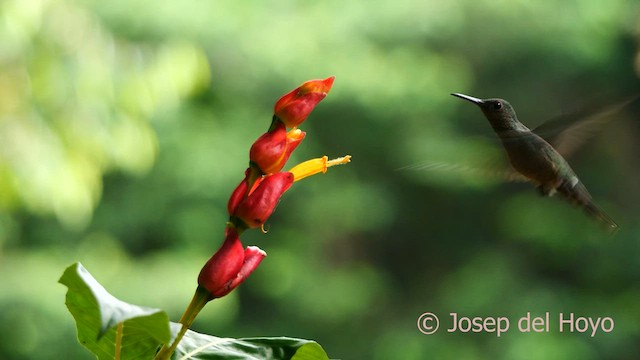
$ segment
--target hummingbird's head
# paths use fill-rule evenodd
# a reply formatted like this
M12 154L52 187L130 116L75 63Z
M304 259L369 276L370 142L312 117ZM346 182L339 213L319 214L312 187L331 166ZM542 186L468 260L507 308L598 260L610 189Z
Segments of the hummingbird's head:
M515 111L511 105L506 100L497 98L485 99L480 99L466 95L457 93L453 93L452 95L471 102L479 106L495 131L514 130L524 130L528 131L530 129L527 128L518 121Z

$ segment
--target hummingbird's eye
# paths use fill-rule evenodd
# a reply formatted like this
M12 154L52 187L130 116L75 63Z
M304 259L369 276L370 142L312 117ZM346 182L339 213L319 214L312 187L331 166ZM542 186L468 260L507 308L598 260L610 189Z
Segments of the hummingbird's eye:
M502 103L499 101L498 101L493 104L493 109L496 110L500 110L502 107Z

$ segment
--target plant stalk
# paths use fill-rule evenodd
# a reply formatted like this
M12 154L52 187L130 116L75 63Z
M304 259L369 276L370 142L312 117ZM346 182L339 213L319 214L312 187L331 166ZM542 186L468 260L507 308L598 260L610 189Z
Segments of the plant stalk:
M203 309L207 302L211 300L211 295L205 288L198 286L194 295L189 305L181 317L179 321L182 325L180 330L170 347L163 345L159 352L155 356L154 360L168 360L177 347L179 343L201 310Z

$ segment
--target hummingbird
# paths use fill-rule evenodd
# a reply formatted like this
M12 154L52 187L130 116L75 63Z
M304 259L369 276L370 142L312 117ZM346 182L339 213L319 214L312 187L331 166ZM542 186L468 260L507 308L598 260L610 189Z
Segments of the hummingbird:
M557 193L571 203L580 207L590 216L604 225L610 233L617 231L618 225L605 213L596 206L590 194L585 186L579 179L569 164L556 148L549 142L520 122L513 107L506 100L497 98L481 99L458 93L453 93L452 95L476 104L481 110L500 139L507 153L510 164L517 173L535 186L543 196L552 196Z

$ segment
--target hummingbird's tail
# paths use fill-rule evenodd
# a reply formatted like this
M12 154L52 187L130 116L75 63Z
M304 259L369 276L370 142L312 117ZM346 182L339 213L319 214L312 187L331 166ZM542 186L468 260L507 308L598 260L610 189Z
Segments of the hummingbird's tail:
M596 220L604 226L610 234L615 233L619 228L615 221L604 212L598 208L592 200L591 196L584 185L579 181L572 186L571 182L563 182L556 190L572 203L580 207L591 217Z
M599 221L604 225L609 233L613 234L619 229L618 224L614 222L612 218L607 215L606 213L600 210L592 201L583 206L583 208L587 214Z

